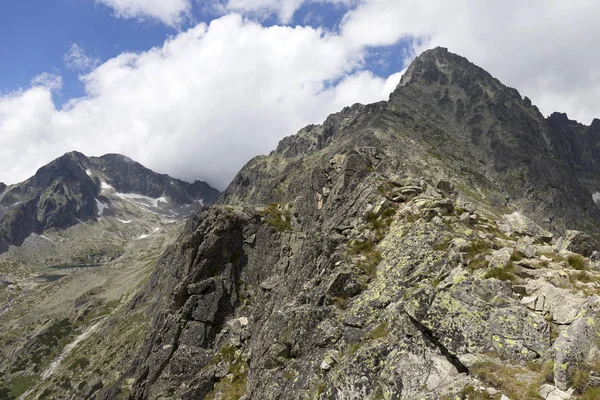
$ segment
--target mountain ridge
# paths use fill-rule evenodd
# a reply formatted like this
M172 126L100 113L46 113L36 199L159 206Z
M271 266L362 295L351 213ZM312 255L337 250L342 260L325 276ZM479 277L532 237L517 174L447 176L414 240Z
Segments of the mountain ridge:
M5 187L0 198L0 241L7 245L20 245L32 233L41 234L44 230L53 228L62 229L72 226L80 222L96 218L101 214L103 190L109 187L117 192L137 194L151 198L167 197L176 204L185 205L199 201L204 204L211 204L220 193L204 182L198 181L192 184L154 172L127 157L116 154L110 154L99 157L88 157L77 151L67 153L42 167L30 178L23 182Z
M463 58L438 48L424 53L415 60L388 101L365 105L356 104L330 116L320 125L310 125L283 139L269 156L257 156L246 164L214 205L190 221L179 245L165 252L142 299L154 305L154 326L139 356L120 382L103 392L110 399L124 386L130 399L178 398L329 399L472 398L468 393L483 392L496 399L503 393L514 399L530 399L530 393L564 393L594 345L589 338L598 330L581 330L583 314L596 321L600 304L596 285L587 292L570 262L581 257L571 237L585 237L572 231L559 241L524 214L557 234L575 226L598 234L599 212L593 201L594 165L584 153L580 164L572 154L561 152L557 131L573 122L550 124L530 101ZM587 258L579 264L594 281L598 276L598 262ZM544 376L548 363L561 366L550 377ZM536 304L544 298L549 302L544 310ZM576 175L575 165L581 165L585 176ZM586 237L593 249L600 251L596 242ZM124 385L125 379L135 379L133 386ZM580 144L577 136L567 140Z

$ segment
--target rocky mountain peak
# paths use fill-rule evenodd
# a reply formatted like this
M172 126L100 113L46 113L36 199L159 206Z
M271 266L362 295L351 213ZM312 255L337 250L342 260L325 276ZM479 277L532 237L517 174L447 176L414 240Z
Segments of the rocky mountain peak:
M82 221L96 220L111 204L104 191L109 189L114 195L129 198L145 198L147 204L141 206L158 206L159 201L169 204L168 211L173 213L174 218L185 215L203 204L209 204L215 201L220 192L203 182L187 183L163 174L156 173L127 157L119 154L110 154L100 157L88 157L81 153L74 151L65 154L39 169L33 177L19 184L13 185L5 191L6 187L0 189L3 194L0 200L0 238L8 244L19 245L32 233L40 233L50 228L63 229L75 225ZM188 204L188 209L179 209Z
M456 73L465 74L469 74L470 79L474 79L480 76L491 77L486 71L469 62L466 58L450 52L446 48L440 47L425 51L415 59L407 69L402 78L399 86L405 86L411 83L420 83L429 84L436 83L445 85L451 82L452 75Z

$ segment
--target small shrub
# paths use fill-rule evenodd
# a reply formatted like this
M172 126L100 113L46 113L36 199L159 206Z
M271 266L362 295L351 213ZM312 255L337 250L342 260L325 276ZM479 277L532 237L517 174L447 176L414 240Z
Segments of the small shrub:
M554 364L553 360L548 360L543 363L539 361L532 361L527 364L527 366L531 371L539 373L542 382L550 383L554 383Z
M505 265L500 267L496 267L491 269L484 275L484 279L494 278L499 280L506 281L514 281L518 278L514 274L515 268L514 263L510 262Z
M467 269L469 269L472 274L475 270L480 269L484 269L489 267L489 261L488 261L484 258L478 258L470 261L467 265Z
M579 368L574 372L572 380L572 386L577 392L581 394L585 392L589 385L590 379L590 371L585 368Z
M291 222L291 214L289 210L281 211L280 205L276 203L272 203L263 211L263 216L266 222L275 228L279 232L287 231L292 229Z
M78 358L67 368L71 371L78 370L82 370L84 369L90 364L88 359L86 358Z
M523 259L523 255L518 251L515 249L514 248L510 258L511 261L520 261Z
M466 252L472 257L474 257L479 254L488 252L491 248L491 246L489 242L485 240L481 239L477 239L471 243L469 248Z
M585 270L589 269L589 264L587 259L579 255L575 254L572 254L567 257L567 262L571 268L582 271Z
M487 393L488 392L475 390L474 386L468 385L461 391L460 396L462 399L477 400L492 400L495 398Z
M355 354L362 346L362 344L360 343L353 343L348 346L344 352L344 356L349 357Z
M594 276L588 272L586 271L579 271L579 272L571 274L569 274L569 278L570 282L574 284L577 282L581 282L585 283L596 282L600 281L600 279Z
M287 370L284 376L285 379L289 381L295 378L298 374L298 372L290 368L290 369Z
M471 374L483 382L499 390L511 399L534 400L538 400L537 388L540 386L538 381L531 382L527 376L525 367L519 365L503 364L499 364L492 362L485 362L474 365L470 370Z
M213 400L217 398L228 399L238 399L246 394L247 380L247 364L240 358L235 356L237 349L231 345L224 345L218 352L213 361L213 364L217 364L222 361L229 363L229 375L218 381L214 386L213 391L204 398L208 400Z
M600 399L600 388L587 388L579 398L579 400L596 400Z
M370 279L374 278L376 275L376 270L378 265L382 260L382 256L380 252L376 250L367 253L363 255L363 258L358 261L356 265L360 272Z
M441 277L437 277L432 280L431 285L433 288L437 288L437 286L441 283L442 279Z
M451 242L452 239L447 237L441 242L436 244L432 247L433 250L440 251L447 251Z

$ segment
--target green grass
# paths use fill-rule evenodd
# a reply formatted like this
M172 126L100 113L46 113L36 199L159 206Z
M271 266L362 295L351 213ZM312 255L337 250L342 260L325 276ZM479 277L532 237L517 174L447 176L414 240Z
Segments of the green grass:
M538 379L531 380L527 375L527 369L521 365L502 364L491 362L485 362L474 365L470 370L471 374L483 382L499 390L513 400L540 400L537 390L543 379L540 373L535 373Z
M347 243L350 254L358 257L355 265L358 271L369 280L376 276L376 268L382 259L382 255L376 248L376 241L369 239L365 241L353 240Z
M248 367L246 362L237 354L237 350L233 345L227 344L220 349L211 364L217 364L223 361L229 365L229 374L221 379L215 384L212 392L205 397L206 400L213 400L218 398L223 399L238 399L246 394L247 382L247 373Z
M467 269L469 269L472 274L475 270L480 269L484 269L489 267L489 261L488 261L484 258L478 258L470 261L467 265Z
M496 267L491 269L484 275L484 279L488 279L493 278L504 281L509 281L513 282L518 278L514 273L516 268L512 262L510 262L505 265L500 267Z
M572 386L578 394L582 394L591 393L591 389L595 389L590 387L590 377L592 371L596 372L600 372L600 361L596 361L594 362L588 362L580 364L574 372L572 378Z
M473 386L469 385L468 385L461 391L460 396L461 399L478 400L493 400L496 398L483 391L477 391Z
M569 278L570 282L574 284L578 282L586 283L595 282L599 282L600 278L595 276L590 273L586 271L580 271L576 273L569 274Z
M10 395L15 398L17 398L24 393L30 389L36 383L39 378L38 376L23 376L21 377L15 377L11 380L9 384L10 390Z
M279 204L275 203L272 203L264 210L263 215L265 221L270 225L274 227L277 231L282 232L287 231L292 229L291 222L291 214L289 210L282 210Z
M572 254L567 257L567 262L570 267L574 269L582 271L590 269L589 268L589 264L588 260L584 257L576 254Z
M589 388L584 391L582 395L577 398L580 400L596 400L600 399L600 388Z
M489 242L485 240L481 239L477 239L471 243L467 251L467 255L468 254L472 257L474 257L479 254L486 253L491 249L491 246Z

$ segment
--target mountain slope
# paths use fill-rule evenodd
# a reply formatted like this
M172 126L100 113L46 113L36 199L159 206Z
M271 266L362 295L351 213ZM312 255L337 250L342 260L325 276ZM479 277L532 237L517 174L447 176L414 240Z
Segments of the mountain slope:
M33 177L22 183L5 188L0 197L0 243L19 246L32 233L40 234L49 228L64 229L83 221L94 220L107 208L106 190L110 189L119 194L135 194L152 199L164 199L165 203L170 201L179 206L188 205L193 203L210 204L217 198L218 192L202 181L191 184L152 171L124 156L111 154L100 157L87 157L80 153L68 153L39 169Z
M131 399L162 398L341 399L460 398L487 398L500 398L501 392L513 399L546 398L551 392L560 397L581 373L595 374L600 301L597 242L583 233L571 232L560 240L515 210L523 212L556 233L574 226L598 233L599 214L593 200L596 139L597 122L587 127L568 121L546 120L530 102L463 58L440 48L424 53L413 62L388 102L348 107L319 125L306 127L294 136L283 139L272 155L256 157L243 168L215 206L190 220L178 245L166 251L141 299L153 305L154 326L134 364L120 382L104 390L101 398L115 398L118 393ZM591 378L577 390L593 392ZM573 152L564 152L561 140L572 144Z

